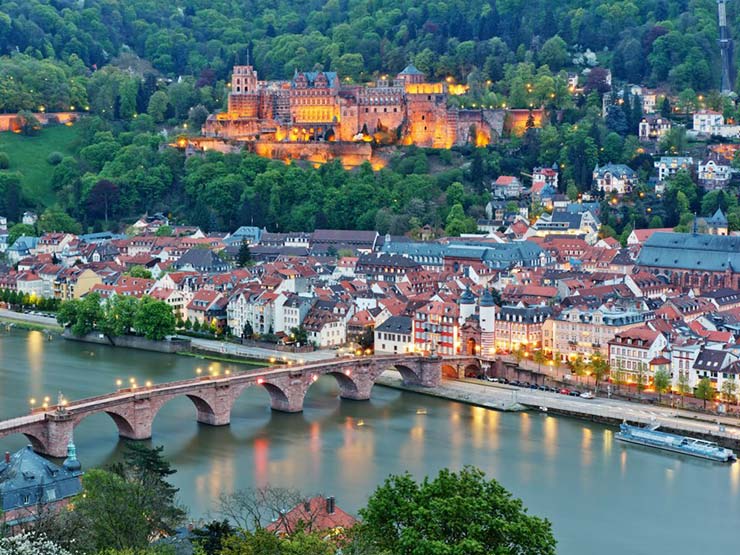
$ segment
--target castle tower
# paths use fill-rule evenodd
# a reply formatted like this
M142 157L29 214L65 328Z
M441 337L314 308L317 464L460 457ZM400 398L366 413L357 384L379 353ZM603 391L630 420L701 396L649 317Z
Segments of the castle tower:
M252 66L246 66L234 66L232 75L231 92L228 98L228 111L230 115L241 118L258 118L260 101L259 96L258 75Z
M468 318L474 315L475 311L475 299L468 287L466 289L459 299L459 323L461 327Z
M495 312L496 308L493 296L486 288L480 298L479 317L481 332L481 353L487 356L495 354Z

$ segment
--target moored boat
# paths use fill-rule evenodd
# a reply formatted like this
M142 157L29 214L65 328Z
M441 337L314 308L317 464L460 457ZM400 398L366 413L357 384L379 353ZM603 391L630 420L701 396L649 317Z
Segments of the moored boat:
M618 440L697 457L720 462L730 462L736 460L736 455L732 450L721 447L716 443L659 431L655 427L643 428L622 423L619 431L615 436Z

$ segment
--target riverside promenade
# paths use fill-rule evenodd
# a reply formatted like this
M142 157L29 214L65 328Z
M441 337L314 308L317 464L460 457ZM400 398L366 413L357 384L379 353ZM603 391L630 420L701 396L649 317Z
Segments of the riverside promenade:
M477 380L456 380L444 379L438 387L424 388L404 384L399 374L392 371L386 371L375 384L503 411L537 410L554 415L563 415L616 426L625 420L631 423L645 425L657 424L664 431L706 439L735 450L740 450L740 419L703 414L674 408L655 406L620 400L603 398L585 399L549 392L528 389Z

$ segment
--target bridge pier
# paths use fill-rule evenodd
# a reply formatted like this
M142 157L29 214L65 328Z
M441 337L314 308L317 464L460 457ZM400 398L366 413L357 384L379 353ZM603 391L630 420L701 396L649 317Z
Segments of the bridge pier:
M58 458L62 458L66 457L67 451L67 445L72 441L75 422L71 416L66 415L48 414L44 429L44 433L37 436L40 441L38 445L32 445L38 453L49 456Z
M247 384L239 384L235 385L225 384L217 384L214 388L203 392L199 392L199 396L189 395L196 407L197 413L197 421L200 423L213 426L224 426L230 424L231 413L233 405L236 400L241 394L245 388Z

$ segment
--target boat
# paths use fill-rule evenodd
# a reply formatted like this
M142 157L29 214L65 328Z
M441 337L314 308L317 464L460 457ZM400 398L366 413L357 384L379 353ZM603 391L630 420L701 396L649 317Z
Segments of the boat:
M658 431L656 425L645 428L622 423L615 438L622 441L688 455L720 462L731 462L736 460L736 455L732 450L721 447L715 443L699 439Z

